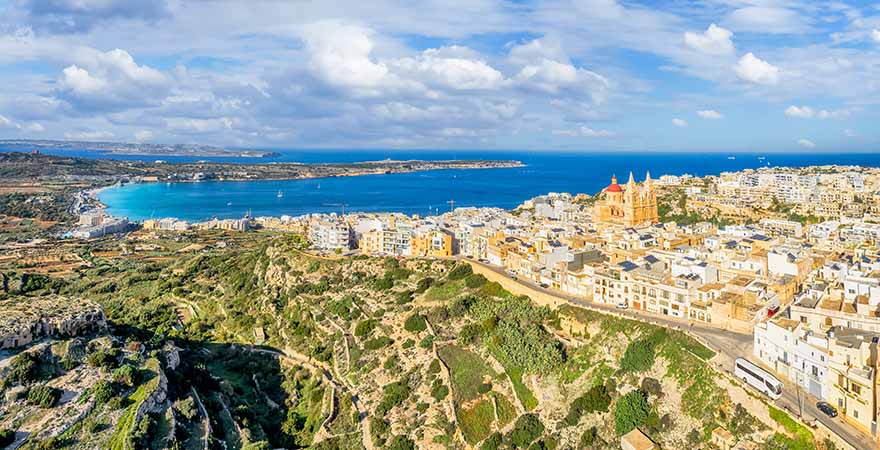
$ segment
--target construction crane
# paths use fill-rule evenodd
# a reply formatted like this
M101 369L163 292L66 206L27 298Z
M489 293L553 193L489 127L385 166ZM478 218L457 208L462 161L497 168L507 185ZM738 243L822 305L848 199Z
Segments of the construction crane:
M450 211L454 211L455 203L456 203L455 200L450 200L446 202L446 203L450 205Z
M349 205L346 203L323 203L322 206L332 206L341 207L341 213L344 217L345 213L345 208Z

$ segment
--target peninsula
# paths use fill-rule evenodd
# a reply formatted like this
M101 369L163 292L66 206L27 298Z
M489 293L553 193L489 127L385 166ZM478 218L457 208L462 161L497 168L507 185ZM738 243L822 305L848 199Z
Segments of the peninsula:
M0 215L32 218L45 221L62 222L71 220L78 209L79 192L130 182L171 182L281 180L386 174L449 169L488 169L522 167L523 163L513 160L441 160L437 161L417 160L391 160L337 163L279 163L257 164L209 162L180 163L133 161L54 156L37 153L10 152L0 154Z
M209 157L251 157L258 158L279 156L277 152L259 150L241 149L230 149L198 144L162 144L140 143L110 142L75 141L41 140L18 139L16 140L0 140L0 147L9 150L20 150L24 151L37 150L84 150L107 154L122 155L182 156Z

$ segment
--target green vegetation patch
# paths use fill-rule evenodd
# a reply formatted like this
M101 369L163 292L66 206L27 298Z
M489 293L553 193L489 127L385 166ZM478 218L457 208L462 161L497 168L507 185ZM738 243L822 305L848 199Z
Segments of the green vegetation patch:
M449 368L450 372L454 398L460 402L468 402L480 397L479 386L488 378L494 378L495 374L489 366L476 354L453 345L448 345L438 349L438 355Z
M811 449L815 448L813 443L815 438L810 430L797 422L785 412L772 406L768 406L770 418L778 423L788 432L794 436L793 448L800 449Z
M487 437L492 431L492 426L495 410L492 400L484 398L467 407L463 406L456 408L458 422L465 439L469 444L473 445Z

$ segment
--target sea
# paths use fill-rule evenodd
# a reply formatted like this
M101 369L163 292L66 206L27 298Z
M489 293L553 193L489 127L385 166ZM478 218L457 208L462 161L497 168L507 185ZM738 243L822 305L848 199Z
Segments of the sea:
M648 170L655 179L662 175L707 175L758 167L793 167L830 164L880 167L880 154L872 153L743 153L595 152L504 151L376 150L276 150L280 156L268 158L146 156L142 155L110 155L87 150L46 151L46 153L91 158L178 162L208 161L257 163L288 162L310 163L416 159L431 160L460 159L511 159L523 162L525 167L499 169L441 170L409 173L278 181L216 181L173 183L140 183L102 190L97 196L112 215L135 220L170 217L191 221L201 221L213 218L240 218L247 214L253 216L294 216L312 213L351 212L398 212L407 214L432 215L448 211L453 207L497 207L510 209L535 196L555 192L594 194L609 184L612 175L617 175L619 183L625 183L632 171L637 181L643 180Z

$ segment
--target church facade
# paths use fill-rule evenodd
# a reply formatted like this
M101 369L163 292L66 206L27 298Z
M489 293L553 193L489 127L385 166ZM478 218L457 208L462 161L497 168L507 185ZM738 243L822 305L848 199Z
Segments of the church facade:
M618 224L630 227L648 225L658 223L659 219L656 190L650 177L650 173L646 174L645 180L640 186L635 182L631 172L626 186L620 186L617 182L616 176L612 176L612 183L604 189L605 199L596 201L594 206L593 217L593 222Z

